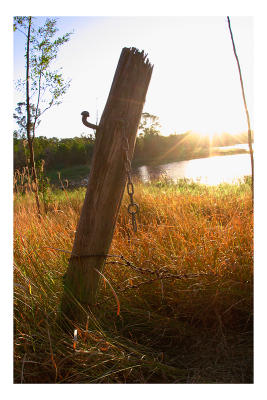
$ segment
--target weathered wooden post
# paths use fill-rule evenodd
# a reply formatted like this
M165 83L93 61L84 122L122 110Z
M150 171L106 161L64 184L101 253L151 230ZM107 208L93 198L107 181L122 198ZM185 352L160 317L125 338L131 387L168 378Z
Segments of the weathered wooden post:
M125 186L127 173L127 160L132 160L136 136L147 91L153 68L143 51L141 52L134 48L123 48L110 91L109 96L98 127L96 131L96 139L92 163L87 190L76 232L72 253L64 280L64 290L61 307L62 314L72 320L81 319L81 307L77 307L77 301L86 309L96 303L96 297L100 276L97 270L101 272L110 247L117 218ZM83 113L83 123L89 114Z

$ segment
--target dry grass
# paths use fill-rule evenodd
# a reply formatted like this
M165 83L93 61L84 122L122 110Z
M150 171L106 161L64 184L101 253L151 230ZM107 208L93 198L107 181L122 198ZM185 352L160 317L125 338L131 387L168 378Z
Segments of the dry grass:
M121 209L110 253L122 255L140 270L136 270L123 263L116 263L119 258L108 258L104 273L114 288L120 300L120 316L116 315L117 305L109 286L102 282L98 298L100 304L97 313L89 315L87 326L77 326L77 342L73 337L73 332L65 333L57 324L57 313L62 292L62 279L67 267L68 254L50 248L70 251L85 190L50 193L48 211L40 220L36 215L33 195L16 193L14 201L14 381L25 383L41 382L79 383L248 383L253 381L252 350L253 304L253 216L249 184L217 186L213 188L181 182L177 185L164 181L152 184L136 184L135 197L140 206L140 220L137 234L133 235L125 206L128 200L125 196ZM188 276L182 279L172 277L166 278L166 274ZM159 280L159 271L164 275Z

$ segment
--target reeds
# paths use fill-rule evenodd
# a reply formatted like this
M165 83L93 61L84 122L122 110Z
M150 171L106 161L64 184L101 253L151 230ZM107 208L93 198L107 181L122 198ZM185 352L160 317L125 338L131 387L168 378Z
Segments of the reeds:
M103 278L98 298L98 306L94 314L89 312L86 326L73 326L73 331L65 332L57 324L57 315L62 293L62 279L67 267L69 254L55 249L70 251L85 190L54 192L48 212L39 219L34 210L34 195L29 189L23 195L17 191L14 206L14 381L25 383L176 383L247 383L252 381L253 265L253 215L249 183L208 187L186 182L174 183L163 181L147 185L136 183L135 198L140 206L140 217L137 233L133 235L126 208L127 198L122 205L110 253L124 257L107 258L104 275L116 293L120 304L120 314L111 289ZM182 275L181 280L170 275ZM72 335L77 329L77 339Z

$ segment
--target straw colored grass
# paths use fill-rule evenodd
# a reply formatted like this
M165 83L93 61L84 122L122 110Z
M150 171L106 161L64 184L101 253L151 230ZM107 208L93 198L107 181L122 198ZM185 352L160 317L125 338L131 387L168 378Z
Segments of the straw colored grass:
M49 197L48 212L39 219L36 214L34 198L31 192L22 195L19 191L14 195L14 381L20 383L222 383L250 383L253 379L252 331L253 325L253 217L250 188L246 183L208 187L182 181L177 184L163 180L150 184L135 183L135 200L140 204L140 215L137 234L133 234L126 208L128 200L126 194L123 200L110 253L122 256L137 268L132 268L124 263L123 259L108 257L104 274L116 292L120 303L120 314L110 287L102 280L97 300L99 304L94 314L88 313L87 325L73 326L77 331L77 341L72 332L64 333L56 321L62 292L62 279L67 267L69 254L58 250L71 251L76 227L85 192L84 190L51 192ZM167 278L167 273L177 276Z

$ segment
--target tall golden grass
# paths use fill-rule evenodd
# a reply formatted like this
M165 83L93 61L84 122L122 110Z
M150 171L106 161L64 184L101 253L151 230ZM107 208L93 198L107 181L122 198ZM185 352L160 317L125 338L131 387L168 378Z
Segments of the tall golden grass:
M56 322L62 292L63 276L66 270L85 190L51 192L48 205L40 220L36 213L33 195L31 191L22 194L19 189L14 195L14 381L24 383L210 383L252 383L253 271L253 214L249 183L209 187L182 181L176 184L162 180L151 184L135 183L135 199L140 205L138 233L132 234L131 222L127 214L127 196L123 199L110 254L122 255L124 259L108 257L104 274L116 292L120 305L120 313L115 299L109 286L102 280L98 298L99 305L94 313L89 312L87 325L73 326L73 332L63 332ZM129 260L128 266L122 259ZM72 336L77 329L77 337Z

